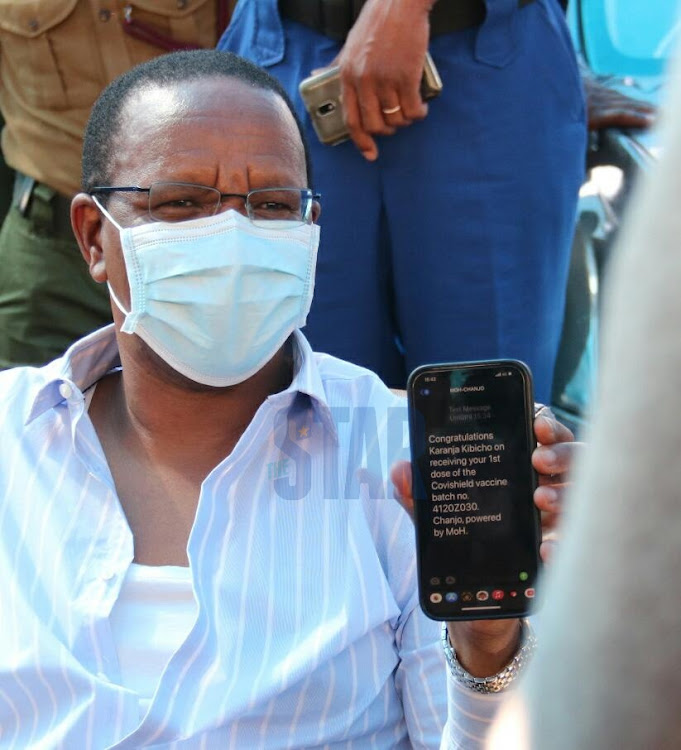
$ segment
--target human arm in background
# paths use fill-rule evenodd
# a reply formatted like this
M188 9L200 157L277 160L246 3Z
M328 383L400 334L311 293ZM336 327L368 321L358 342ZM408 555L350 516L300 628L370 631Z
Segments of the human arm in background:
M429 31L429 13L437 0L367 0L340 53L332 63L340 65L344 115L351 139L366 159L375 160L379 154L374 136L394 134L399 129L427 116L428 106L421 98L420 86L424 57L428 47ZM647 128L653 123L655 110L650 104L625 95L608 85L602 77L595 76L581 59L580 70L585 91L589 131L611 127L628 128Z
M626 95L609 85L609 78L595 75L582 59L578 57L579 67L584 88L587 110L587 122L589 131L595 131L607 128L644 129L654 125L656 109L649 103Z
M374 135L392 135L400 127L404 127L427 116L428 107L421 98L420 89L424 61L429 39L429 12L437 0L367 0L336 59L328 64L340 66L341 88L345 118L350 137L364 157L371 161L377 159L378 151Z

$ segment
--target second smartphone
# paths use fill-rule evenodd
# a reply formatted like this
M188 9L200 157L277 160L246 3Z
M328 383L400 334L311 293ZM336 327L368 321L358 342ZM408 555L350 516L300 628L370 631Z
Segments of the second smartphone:
M527 367L516 359L423 366L412 372L407 385L420 600L424 612L433 619L450 620L515 617L526 615L532 603L539 566L540 522L533 495L537 480L530 459L536 443L533 434L533 399L531 375Z

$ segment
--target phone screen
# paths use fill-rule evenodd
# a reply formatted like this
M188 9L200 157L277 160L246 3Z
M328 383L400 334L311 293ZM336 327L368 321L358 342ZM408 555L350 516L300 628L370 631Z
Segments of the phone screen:
M539 563L539 522L533 498L535 475L530 462L534 446L532 386L528 368L514 359L489 362L426 366L413 371L408 384L410 432L421 605L428 616L438 619L469 619L520 616L526 613L533 598Z

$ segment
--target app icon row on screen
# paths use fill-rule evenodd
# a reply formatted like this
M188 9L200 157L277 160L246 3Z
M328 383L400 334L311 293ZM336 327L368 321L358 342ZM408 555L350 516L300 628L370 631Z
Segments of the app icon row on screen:
M507 597L514 598L521 595L528 599L534 598L535 594L535 588L526 588L522 593L515 590L505 591L501 589L495 589L491 591L481 589L476 592L466 591L460 592L448 591L443 594L438 592L431 593L429 597L431 603L438 604L444 601L448 603L455 603L460 600L463 603L471 603L475 601L484 602L491 600L496 601L501 601Z

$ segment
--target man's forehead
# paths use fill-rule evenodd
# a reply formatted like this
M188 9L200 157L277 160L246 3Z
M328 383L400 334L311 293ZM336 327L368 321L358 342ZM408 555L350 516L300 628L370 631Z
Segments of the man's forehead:
M169 153L180 143L182 149L197 148L226 150L243 148L253 156L277 156L292 164L299 164L305 172L305 155L299 130L289 107L275 91L255 87L238 79L225 76L204 78L161 84L146 84L131 94L122 109L112 167L115 173L123 165L148 163L158 158L167 159Z
M127 125L134 127L137 119L149 117L156 119L167 120L181 115L186 110L189 103L177 86L148 85L132 92L125 103L121 120L121 129L125 129Z
M293 118L285 102L276 92L253 86L246 82L233 77L223 76L208 77L162 83L149 82L130 93L123 107L120 128L122 132L138 127L145 122L160 127L180 121L184 118L221 110L228 116L237 116L249 108L245 105L257 105L260 119L267 121L273 126L280 126L284 122L295 125Z

